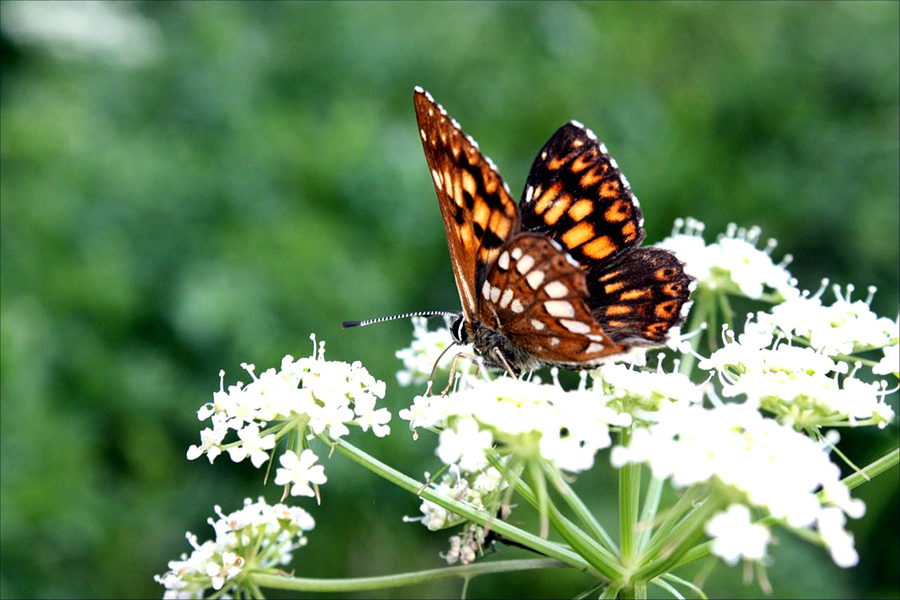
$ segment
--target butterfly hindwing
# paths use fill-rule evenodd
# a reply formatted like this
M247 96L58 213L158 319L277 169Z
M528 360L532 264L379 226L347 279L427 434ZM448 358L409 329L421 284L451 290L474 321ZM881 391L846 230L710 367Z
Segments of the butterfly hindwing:
M558 242L586 269L597 263L610 263L641 243L644 235L641 209L626 179L605 147L590 130L574 121L559 128L538 154L529 173L521 203L522 229L549 236Z
M669 251L657 248L639 248L630 253L626 259L607 269L594 268L587 274L588 304L594 317L602 329L616 342L631 345L659 345L664 343L671 328L680 325L683 321L692 285L692 278L684 273L681 262Z
M504 243L519 227L517 207L492 162L479 151L477 143L462 132L459 126L427 92L418 87L413 95L420 135L442 214L454 273L466 318L470 321L477 308L476 283L483 275L484 267L498 255Z
M526 348L529 354L542 363L583 368L603 357L623 351L623 347L612 342L598 326L585 302L587 287L584 272L575 265L562 249L546 237L523 232L510 240L489 268L480 290L480 314L485 322L502 330L517 347Z

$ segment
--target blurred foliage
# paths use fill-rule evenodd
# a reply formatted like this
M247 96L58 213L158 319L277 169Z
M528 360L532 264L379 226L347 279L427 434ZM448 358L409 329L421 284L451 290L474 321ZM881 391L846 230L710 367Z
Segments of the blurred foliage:
M2 437L2 597L157 597L163 591L150 579L187 548L185 529L207 538L212 505L234 511L243 497L281 493L245 464L186 462L183 452L199 438L195 411L218 387L218 370L225 367L227 383L243 378L242 360L267 369L285 354L308 355L310 331L327 340L330 358L361 361L388 385L388 405L396 412L414 393L396 386L394 350L408 345L410 327L402 322L342 333L340 321L425 309L457 309L458 303L439 215L411 107L413 85L428 88L495 160L514 191L520 190L534 154L559 125L575 117L594 129L611 149L643 202L649 243L666 236L675 217L692 215L706 222L709 241L730 222L759 226L796 259L791 268L805 288L818 288L820 278L880 288L873 307L892 318L898 309L898 3L465 3L220 3L1 3L2 253ZM416 500L335 456L325 461L330 476L308 547L296 554L296 574L323 577L375 575L438 566L447 537L399 520L418 511ZM779 597L897 597L897 469L857 491L870 507L866 518L853 525L862 561L857 569L841 572L823 551L780 533L769 575ZM475 580L469 595L481 597L571 597L586 583L581 575L556 571ZM426 440L415 444L395 417L395 436L383 443L356 434L351 439L415 476L438 466ZM598 469L578 482L606 524L615 527L615 481L609 469ZM845 432L851 457L861 465L878 456L898 437L896 425L886 432ZM741 583L741 570L718 567L708 585L714 596L758 597L758 587ZM367 597L456 597L459 581L379 592Z

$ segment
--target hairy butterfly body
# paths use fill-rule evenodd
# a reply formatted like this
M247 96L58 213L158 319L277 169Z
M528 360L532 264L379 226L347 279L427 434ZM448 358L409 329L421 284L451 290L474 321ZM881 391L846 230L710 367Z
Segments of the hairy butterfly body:
M638 247L644 236L642 211L616 163L591 131L574 121L562 126L541 149L530 171L521 202L517 206L492 161L481 153L478 146L427 92L416 87L414 99L419 132L439 202L462 310L450 329L458 343L471 343L487 367L508 367L519 373L545 365L574 369L593 368L607 358L638 346L663 345L671 329L681 324L688 305L691 278L684 273L681 263L667 250Z

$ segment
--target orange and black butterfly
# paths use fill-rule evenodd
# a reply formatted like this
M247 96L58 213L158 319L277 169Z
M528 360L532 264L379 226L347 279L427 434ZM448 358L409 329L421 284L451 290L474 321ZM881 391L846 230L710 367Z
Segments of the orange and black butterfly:
M671 329L681 324L686 313L692 280L672 253L664 249L639 247L644 236L642 210L619 166L591 131L574 120L558 129L540 151L531 169L518 207L491 160L427 92L417 87L413 95L419 131L439 202L462 308L450 328L457 343L471 343L487 367L508 367L518 373L546 365L575 369L593 368L609 356L625 352L632 347L663 345Z

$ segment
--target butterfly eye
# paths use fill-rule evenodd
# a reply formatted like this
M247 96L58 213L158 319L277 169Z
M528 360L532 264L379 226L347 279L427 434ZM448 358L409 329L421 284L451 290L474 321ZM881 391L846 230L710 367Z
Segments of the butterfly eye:
M468 334L465 327L465 320L463 315L458 315L451 325L450 330L452 338L453 336L454 341L460 344L468 344Z

